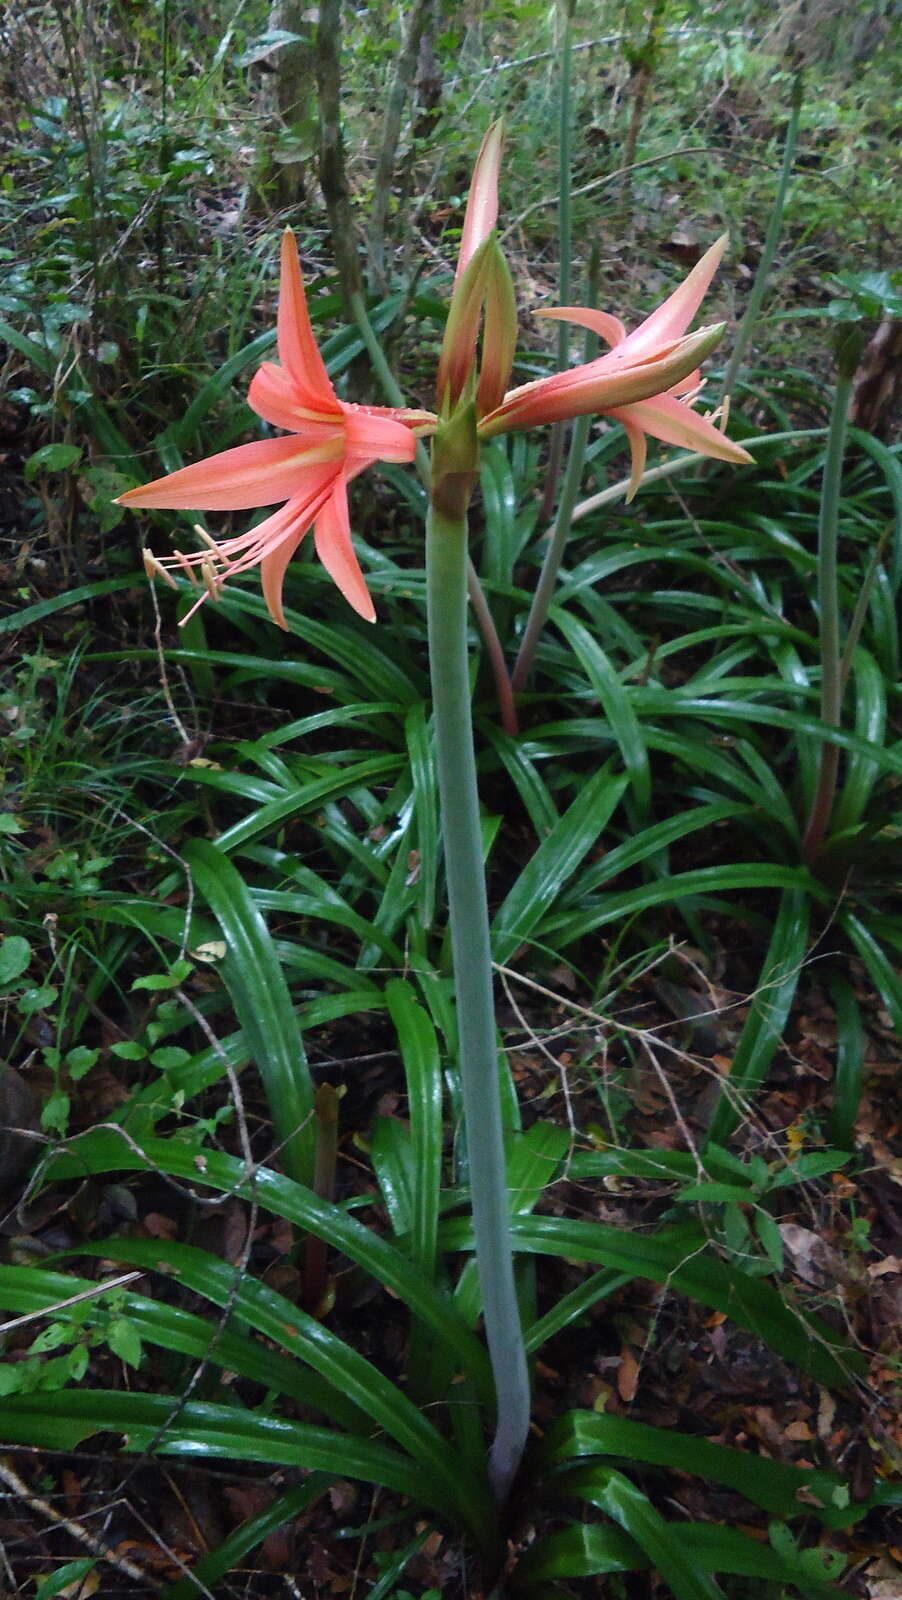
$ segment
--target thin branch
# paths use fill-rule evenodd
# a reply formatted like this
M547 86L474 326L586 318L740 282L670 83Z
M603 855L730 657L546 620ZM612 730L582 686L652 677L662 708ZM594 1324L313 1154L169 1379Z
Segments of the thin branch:
M34 1494L5 1459L0 1461L0 1479L32 1510L40 1514L57 1529L63 1529L93 1554L107 1562L124 1575L154 1591L158 1591L162 1586L143 1569L126 1558L119 1555L107 1544L93 1534L81 1523L57 1511L46 1499Z

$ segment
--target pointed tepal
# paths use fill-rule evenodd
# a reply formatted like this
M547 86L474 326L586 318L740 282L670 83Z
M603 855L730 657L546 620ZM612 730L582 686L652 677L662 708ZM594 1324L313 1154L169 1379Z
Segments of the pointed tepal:
M154 571L200 571L206 586L197 603L219 591L224 579L260 565L264 598L273 621L286 627L281 591L287 564L313 525L317 555L350 605L366 620L375 620L375 610L351 543L347 498L348 481L378 460L410 462L417 447L412 429L435 425L432 413L404 409L349 405L337 397L315 340L310 320L294 235L286 230L281 243L280 293L277 322L279 363L265 361L250 384L248 402L265 421L289 431L284 437L260 440L228 450L119 496L121 504L137 507L236 510L286 503L245 534L213 542L205 550L154 559Z

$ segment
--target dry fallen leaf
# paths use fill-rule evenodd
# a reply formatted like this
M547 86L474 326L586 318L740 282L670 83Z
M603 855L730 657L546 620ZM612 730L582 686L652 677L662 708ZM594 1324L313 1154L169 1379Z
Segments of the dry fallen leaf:
M849 1277L848 1267L839 1255L820 1234L795 1223L784 1223L779 1225L779 1230L792 1270L807 1283L822 1285L826 1282L847 1282Z
M639 1371L639 1364L633 1352L627 1347L623 1347L621 1358L617 1373L617 1388L621 1399L628 1403L634 1399L638 1385Z

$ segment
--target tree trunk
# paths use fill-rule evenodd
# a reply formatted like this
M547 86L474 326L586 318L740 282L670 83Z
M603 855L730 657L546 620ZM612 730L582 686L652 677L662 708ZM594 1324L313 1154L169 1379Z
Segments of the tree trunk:
M306 18L304 0L274 0L269 13L269 28L272 32L296 34L300 37L263 51L259 69L261 74L258 107L261 136L254 173L251 203L257 212L289 211L306 198L310 166L316 154L318 133L313 30Z
M362 293L362 278L357 248L355 220L347 182L340 117L340 68L341 0L321 0L319 19L316 36L316 76L319 100L319 180L328 215L333 255L336 263L345 315L353 321L353 296Z
M385 232L403 113L416 71L424 28L432 0L414 0L408 18L405 38L397 63L394 79L387 96L382 139L376 170L370 221L367 233L369 267L373 289L384 291L387 285L385 266Z
M317 127L315 67L312 30L306 16L308 9L303 0L276 0L270 14L270 28L301 35L298 39L283 45L276 55L275 91L279 126L274 153L276 196L280 207L290 207L305 198L308 166L315 152Z

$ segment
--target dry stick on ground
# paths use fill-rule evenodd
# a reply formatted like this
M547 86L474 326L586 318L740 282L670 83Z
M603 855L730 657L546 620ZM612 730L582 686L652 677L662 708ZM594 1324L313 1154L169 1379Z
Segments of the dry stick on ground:
M697 1167L697 1177L703 1178L705 1173L700 1156L683 1119L678 1114L664 1074L654 1059L650 1044L651 1039L679 1060L704 1069L705 1064L663 1038L660 1028L642 1029L614 1021L555 992L511 969L498 965L496 971L519 982L598 1024L633 1035L649 1057L658 1077L667 1089L669 1099ZM639 1359L640 1369L650 1346L672 1280L679 1268L675 1266L662 1283L662 1291L646 1336ZM837 1353L822 1334L807 1324L803 1309L795 1305L791 1286L786 1286L785 1304L805 1326L811 1338L823 1348L830 1349L838 1359ZM845 1331L859 1348L864 1348L852 1324L845 1301L837 1296L836 1305L844 1323ZM849 1375L849 1382L866 1398L872 1398L873 1391L866 1381ZM750 1105L737 1090L735 1099L745 1115L750 1115ZM679 1266L683 1266L705 1248L704 1243L687 1254ZM545 1035L545 1039L574 1029L565 1025ZM711 1012L698 1015L717 1015L734 1007L713 1007ZM724 1080L710 1067L721 1087L728 1091L729 1079ZM789 1164L781 1150L777 1156ZM735 1005L747 1003L744 998ZM674 1025L668 1022L662 1028Z
M163 1587L143 1569L124 1557L120 1556L101 1539L93 1534L81 1523L57 1511L46 1499L34 1494L12 1468L6 1459L0 1459L0 1479L33 1511L41 1515L57 1529L63 1529L68 1532L83 1546L131 1579L144 1584L154 1592Z
M652 1040L677 1060L709 1073L715 1080L725 1094L733 1096L736 1106L745 1117L751 1114L751 1104L728 1078L721 1077L716 1069L666 1039L662 1030L676 1025L672 1019L653 1028L640 1028L610 1017L569 999L507 966L495 964L495 971L554 1001L562 1007L587 1019L587 1023L603 1029L610 1029L635 1037L644 1048L648 1040ZM721 1015L726 1012L748 1004L751 999L782 982L786 975L780 974L768 983L759 986L752 995L739 998L729 1005L712 1007L708 1010L698 1012L692 1020ZM547 1039L567 1030L565 1025L545 1035ZM799 963L799 967L807 965L806 961Z
M577 1134L565 1065L548 1049L547 1039L553 1035L547 1034L543 1037L536 1033L524 1015L513 994L506 970L500 972L502 984L507 1002L513 1011L519 1025L527 1035L529 1044L538 1050L558 1073L565 1105L569 1133L572 1147L576 1140Z

